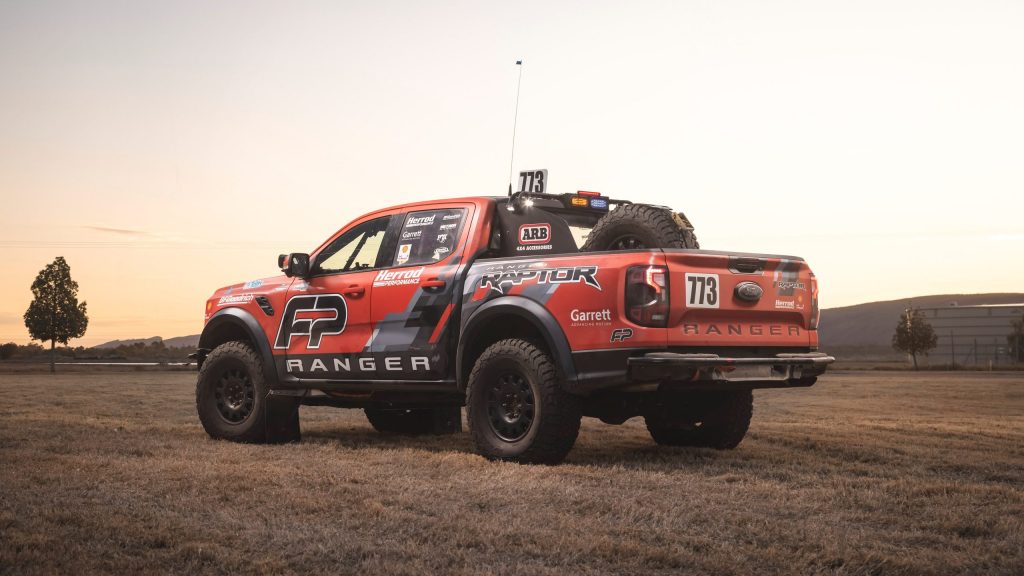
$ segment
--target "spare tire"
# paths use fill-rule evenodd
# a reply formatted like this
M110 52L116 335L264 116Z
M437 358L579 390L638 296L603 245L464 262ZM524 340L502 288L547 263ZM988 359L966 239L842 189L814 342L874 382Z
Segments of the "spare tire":
M691 225L682 213L674 213L666 208L640 204L624 204L600 219L591 231L580 251L638 250L656 248L700 248Z

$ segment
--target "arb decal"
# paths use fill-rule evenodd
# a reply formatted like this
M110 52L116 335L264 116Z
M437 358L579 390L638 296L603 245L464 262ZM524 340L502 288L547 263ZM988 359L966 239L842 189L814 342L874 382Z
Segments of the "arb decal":
M518 235L520 244L541 244L549 242L551 229L550 224L546 223L541 223L537 224L525 224L520 226Z

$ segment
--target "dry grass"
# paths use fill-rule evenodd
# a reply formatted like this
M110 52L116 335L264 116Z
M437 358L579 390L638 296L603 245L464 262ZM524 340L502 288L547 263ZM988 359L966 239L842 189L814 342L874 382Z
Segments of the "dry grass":
M724 574L933 574L956 573L1017 574L1024 572L1024 376L1018 374L836 373L809 390L757 391L752 432L735 452L655 448L638 419L616 428L588 420L567 465L538 467L490 463L472 453L467 434L437 438L396 438L375 434L358 411L303 407L303 443L262 448L207 440L192 409L194 373L0 374L0 573L311 572L414 574L674 574L684 572Z

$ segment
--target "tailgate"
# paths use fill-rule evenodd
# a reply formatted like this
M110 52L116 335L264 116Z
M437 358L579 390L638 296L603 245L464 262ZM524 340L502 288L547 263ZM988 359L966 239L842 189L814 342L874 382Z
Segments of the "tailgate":
M804 260L797 257L705 251L664 250L669 271L670 309L667 334L667 346L752 347L756 346L813 348L817 346L817 288L814 276Z

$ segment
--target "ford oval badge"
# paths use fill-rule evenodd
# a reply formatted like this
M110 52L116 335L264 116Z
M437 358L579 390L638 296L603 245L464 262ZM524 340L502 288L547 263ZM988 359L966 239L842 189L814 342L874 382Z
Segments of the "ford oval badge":
M750 302L757 302L763 294L763 289L755 282L746 281L736 285L735 292L736 297L742 300Z

